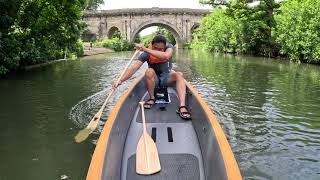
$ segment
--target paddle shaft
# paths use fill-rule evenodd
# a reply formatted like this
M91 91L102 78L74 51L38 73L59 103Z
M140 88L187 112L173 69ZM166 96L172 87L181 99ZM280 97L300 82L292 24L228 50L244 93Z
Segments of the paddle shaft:
M106 105L113 93L114 93L115 89L112 89L112 90L109 94L105 101L104 102L102 106L91 121L88 125L87 127L89 130L89 127L92 131L97 127L97 123L92 123L95 122L96 122L100 120L101 116ZM118 85L121 79L127 70L134 58L139 51L137 49L134 54L130 60L127 64L125 68L122 72L116 83L116 85Z
M102 113L107 103L114 92L115 91L113 88L112 90L109 94L102 106L99 110L98 112Z
M116 83L116 85L118 85L121 79L127 70L134 58L139 51L137 49L134 54L130 60L127 64L124 70L123 70ZM112 89L112 90L109 94L103 105L100 110L104 111L103 110L110 98L113 93L114 93L115 89Z
M144 134L147 133L146 128L145 116L144 109L144 103L140 103L141 107L142 115L143 129L143 132Z

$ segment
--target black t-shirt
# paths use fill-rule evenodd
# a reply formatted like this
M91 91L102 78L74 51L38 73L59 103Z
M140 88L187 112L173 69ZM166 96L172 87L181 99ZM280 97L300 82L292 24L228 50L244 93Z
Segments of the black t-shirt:
M138 58L138 60L144 63L145 62L147 62L149 67L154 69L157 75L159 75L163 73L169 73L172 68L172 59L170 58L168 62L153 64L150 63L150 58L149 60L150 54L146 52L143 52ZM167 44L165 48L165 52L168 48L173 48L173 45L169 44Z

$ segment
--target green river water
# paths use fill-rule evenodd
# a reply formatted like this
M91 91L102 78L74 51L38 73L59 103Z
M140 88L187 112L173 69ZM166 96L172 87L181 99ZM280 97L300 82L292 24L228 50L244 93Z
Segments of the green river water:
M182 71L185 77L199 92L216 115L228 139L237 160L244 179L305 180L320 180L320 66L289 63L291 62L253 57L222 55L214 55L206 52L178 50L174 58L174 69ZM67 61L31 71L18 73L0 81L0 118L1 122L0 131L0 180L50 180L65 179L80 180L85 178L96 142L102 129L103 122L96 132L86 142L79 144L75 143L73 138L79 130L87 125L93 115L97 112L110 89L110 85L118 76L134 52L122 52L87 57L72 61ZM121 86L106 109L102 122L106 119L113 106L133 80L133 78ZM137 77L142 71L140 71L133 76Z

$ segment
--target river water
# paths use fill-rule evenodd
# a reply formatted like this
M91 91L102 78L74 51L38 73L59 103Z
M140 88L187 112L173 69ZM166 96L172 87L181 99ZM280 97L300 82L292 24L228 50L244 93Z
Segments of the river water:
M215 55L206 52L185 50L179 50L175 52L174 63L174 69L182 71L185 77L199 92L216 115L228 139L237 160L244 179L307 180L320 180L320 66L304 64L296 64L285 61L242 56L222 55ZM28 180L85 179L86 174L95 145L109 112L134 78L120 86L107 108L97 132L90 136L88 140L80 144L75 143L73 138L80 129L85 127L100 107L104 99L110 90L110 86L124 68L126 63L132 56L134 52L120 52L86 57L79 60L63 62L39 69L10 76L6 79L0 80L0 118L1 122L0 131L0 180ZM133 76L141 75L142 69Z

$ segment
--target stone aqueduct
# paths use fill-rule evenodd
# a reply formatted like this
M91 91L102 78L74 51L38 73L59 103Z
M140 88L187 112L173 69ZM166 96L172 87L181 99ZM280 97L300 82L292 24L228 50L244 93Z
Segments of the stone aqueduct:
M88 25L89 34L90 34L96 38L99 39L106 37L110 38L114 32L119 31L128 41L133 42L136 36L144 29L152 26L156 26L163 27L171 32L173 35L179 48L183 47L184 44L191 42L192 35L192 31L199 26L201 19L212 11L208 10L196 9L185 9L163 8L141 8L139 9L130 9L108 10L86 12L83 17L84 22Z

